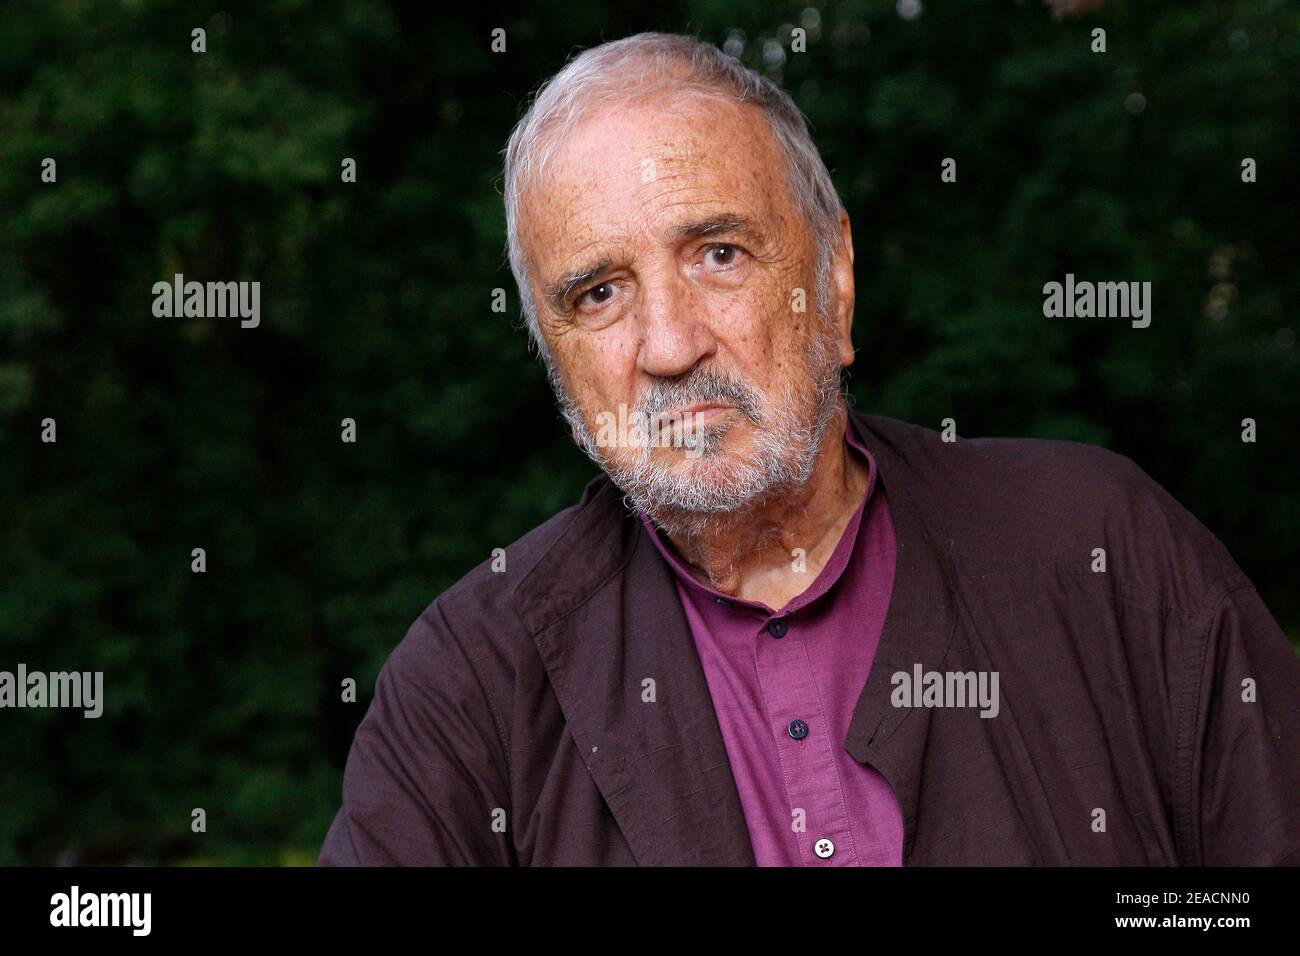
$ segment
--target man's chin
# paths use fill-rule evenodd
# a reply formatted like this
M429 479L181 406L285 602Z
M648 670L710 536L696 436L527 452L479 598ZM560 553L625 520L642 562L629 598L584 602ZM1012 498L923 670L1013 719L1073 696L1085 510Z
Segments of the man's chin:
M751 450L743 439L723 433L705 434L696 432L681 446L664 446L651 449L642 468L651 469L667 474L676 480L702 484L718 483L755 466Z
M699 521L742 512L769 500L778 489L762 473L756 463L729 455L719 455L690 458L680 449L657 449L655 464L623 470L605 469L609 475L636 507L664 526L678 525L683 521Z

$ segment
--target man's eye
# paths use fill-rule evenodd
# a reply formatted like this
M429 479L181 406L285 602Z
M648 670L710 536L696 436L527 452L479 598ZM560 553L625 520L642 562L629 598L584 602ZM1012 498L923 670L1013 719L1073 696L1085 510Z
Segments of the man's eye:
M582 305L585 301L589 301L595 305L602 305L612 297L614 290L611 283L603 283L588 290L580 295L575 301L575 305Z
M724 268L734 265L741 254L739 247L731 244L722 243L711 246L706 255L711 265Z

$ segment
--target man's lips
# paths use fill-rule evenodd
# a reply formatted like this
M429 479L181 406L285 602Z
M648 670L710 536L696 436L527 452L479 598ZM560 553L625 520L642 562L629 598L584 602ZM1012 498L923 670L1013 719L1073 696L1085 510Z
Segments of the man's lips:
M697 403L684 409L666 413L660 416L659 421L661 426L672 425L680 423L700 424L728 411L734 410L734 406L714 403Z

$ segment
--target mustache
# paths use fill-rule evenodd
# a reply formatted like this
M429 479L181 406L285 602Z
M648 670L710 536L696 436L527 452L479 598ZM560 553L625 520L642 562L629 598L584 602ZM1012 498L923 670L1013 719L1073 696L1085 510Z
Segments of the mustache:
M661 380L648 387L636 403L633 411L640 412L649 421L655 421L663 414L701 403L732 405L754 424L762 424L763 417L761 409L762 397L760 392L736 378L702 365L697 367L677 378Z

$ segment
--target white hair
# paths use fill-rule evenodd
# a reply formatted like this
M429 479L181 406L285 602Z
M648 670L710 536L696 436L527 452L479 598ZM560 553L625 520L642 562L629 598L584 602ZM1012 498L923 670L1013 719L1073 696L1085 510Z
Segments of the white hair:
M553 388L559 382L540 329L519 234L520 197L525 187L539 177L557 148L591 107L628 103L658 93L689 98L717 98L758 106L768 123L785 158L794 203L810 227L817 245L819 279L828 271L831 255L839 240L839 216L843 205L798 106L778 85L712 45L690 36L645 32L585 50L539 88L504 149L504 199L509 263L520 293L523 315L531 341L542 359Z

